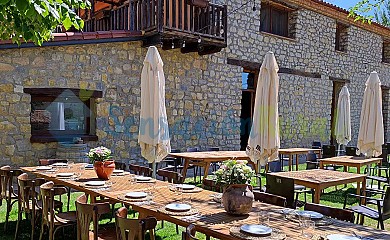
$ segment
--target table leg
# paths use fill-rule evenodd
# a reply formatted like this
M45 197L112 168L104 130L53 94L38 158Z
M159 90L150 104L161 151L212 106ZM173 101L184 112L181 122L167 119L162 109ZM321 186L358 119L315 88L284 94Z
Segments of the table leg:
M316 187L315 189L314 198L314 203L319 204L320 200L321 193L321 189L320 187Z
M187 168L188 170L190 160L186 158L184 160L184 165L182 171L182 175L184 180L186 178Z
M320 169L324 169L324 165L322 161L320 161L319 166Z
M366 177L363 177L362 182L361 180L362 186L362 195L365 196L366 196ZM364 223L364 217L365 216L361 215L360 220L360 224L363 225ZM366 203L366 202L364 198L363 197L362 204L365 205ZM357 186L360 186L360 183L358 182ZM360 194L360 192L357 193Z
M360 174L361 172L360 166L357 166L357 173Z
M289 154L289 171L292 171L292 156L293 155Z
M296 163L296 171L300 170L299 169L299 161L298 154L295 155Z
M203 179L207 178L208 173L210 165L210 162L206 162L206 164L204 168L204 174Z

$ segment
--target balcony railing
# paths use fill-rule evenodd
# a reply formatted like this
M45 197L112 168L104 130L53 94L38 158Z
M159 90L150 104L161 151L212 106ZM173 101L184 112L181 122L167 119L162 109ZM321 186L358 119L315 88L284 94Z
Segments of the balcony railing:
M119 30L140 31L144 32L146 36L158 33L166 37L171 34L172 36L186 38L200 38L212 41L217 43L226 44L227 30L227 10L226 6L219 5L211 3L205 8L190 5L187 0L131 0L112 10L107 10L97 13L91 18L85 21L84 32Z

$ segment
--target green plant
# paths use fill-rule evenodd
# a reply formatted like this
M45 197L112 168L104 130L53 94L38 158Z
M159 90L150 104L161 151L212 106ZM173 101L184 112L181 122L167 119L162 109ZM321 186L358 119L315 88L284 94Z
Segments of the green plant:
M248 162L245 160L239 160L231 159L233 160L229 160L222 162L219 169L214 173L216 177L216 180L217 184L225 185L238 184L250 184L253 177L254 177L255 173L247 164Z
M103 161L108 160L112 158L111 153L112 153L110 149L106 148L107 147L99 146L101 147L92 148L87 154L87 155L89 158L91 163L93 163L96 161Z

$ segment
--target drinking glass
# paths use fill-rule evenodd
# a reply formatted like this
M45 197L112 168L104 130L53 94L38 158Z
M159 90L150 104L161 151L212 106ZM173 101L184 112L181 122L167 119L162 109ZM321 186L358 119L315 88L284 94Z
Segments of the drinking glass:
M179 185L176 185L176 191L179 197L181 203L183 203L183 191L182 187L179 187Z
M136 183L136 179L134 174L130 174L130 179L128 180L132 183Z
M258 213L258 222L259 224L268 226L270 222L270 213L267 211L260 210Z
M148 204L152 204L153 202L154 196L152 191L150 191L147 193L146 202Z
M304 225L303 232L303 236L310 239L313 237L313 232L315 228L315 222L311 220L305 220L303 224Z
M73 167L74 163L74 161L70 160L68 160L67 163L69 169Z
M298 219L301 231L301 235L305 236L304 235L304 230L306 226L306 222L311 220L310 215L311 214L299 214L298 217Z

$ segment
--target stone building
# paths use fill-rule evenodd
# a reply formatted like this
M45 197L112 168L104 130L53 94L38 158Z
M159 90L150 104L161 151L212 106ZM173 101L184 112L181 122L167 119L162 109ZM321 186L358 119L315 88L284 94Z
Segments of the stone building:
M137 140L140 104L140 78L143 61L148 45L158 45L163 60L166 80L166 102L172 147L183 150L196 145L202 150L214 145L226 150L237 150L246 145L246 129L252 115L257 73L265 53L269 51L274 52L280 67L280 97L281 147L310 146L313 139L330 144L332 123L339 90L345 83L351 92L352 146L357 142L361 104L366 81L371 71L377 71L382 81L384 118L387 137L389 123L388 110L390 78L390 29L376 24L363 24L347 17L347 11L318 0L255 1L255 12L253 8L253 1L214 1L227 7L211 4L206 8L190 6L185 0L167 1L158 0L157 3L168 2L177 8L163 9L155 15L164 14L164 25L152 31L144 31L154 20L137 23L133 22L134 4L143 1L133 1L124 8L96 2L93 10L79 13L87 20L84 33L57 33L53 40L38 48L27 42L19 47L4 41L0 43L0 108L1 150L0 164L26 165L36 164L37 159L55 157L67 147L63 142L72 142L74 137L82 137L87 147L104 145L112 149L116 160L142 162ZM114 16L124 21L114 22Z

